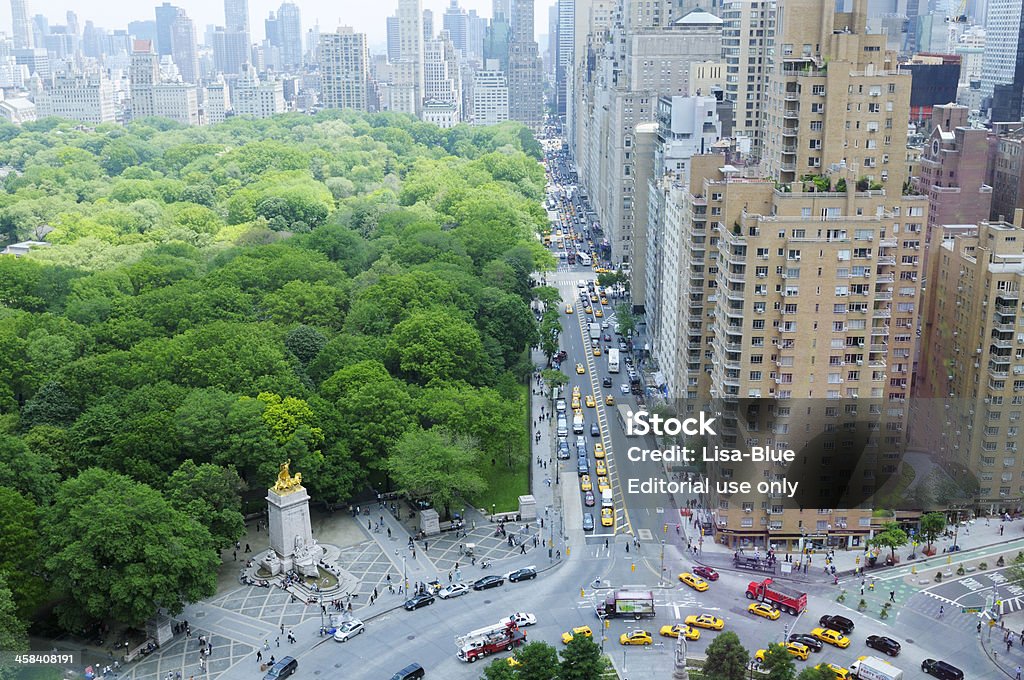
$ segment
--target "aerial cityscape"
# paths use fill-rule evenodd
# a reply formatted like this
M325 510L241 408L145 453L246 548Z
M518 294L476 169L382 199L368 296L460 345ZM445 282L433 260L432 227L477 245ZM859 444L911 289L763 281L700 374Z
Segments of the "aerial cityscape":
M11 0L0 25L0 680L283 680L341 679L664 680L1022 680L1024 672L1024 339L1024 2L1009 0L389 0L377 5L224 2L61 6L53 0Z

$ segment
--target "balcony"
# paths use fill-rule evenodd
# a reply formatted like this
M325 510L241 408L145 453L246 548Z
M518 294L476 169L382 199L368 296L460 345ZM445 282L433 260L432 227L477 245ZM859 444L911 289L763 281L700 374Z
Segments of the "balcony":
M880 265L896 265L896 260L895 256L879 256L877 259L877 263Z
M887 309L877 309L872 311L872 318L891 318L891 310Z
M992 378L997 379L1003 379L1009 377L1009 371L1002 370L998 370L991 366L988 367L988 373ZM994 388L997 389L1002 389L1000 388Z
M880 239L879 244L880 247L897 247L898 243L897 239L893 238L883 238L885 239Z
M891 273L880 275L876 277L876 283L894 283L895 279L894 274Z
M779 165L781 171L786 172L796 172L796 163L788 163L784 162Z
M875 300L893 300L893 293L890 291L875 291Z
M870 346L870 352L888 352L888 345L885 343L872 343Z
M1017 307L1013 305L997 305L995 309L999 314L1008 315L1014 315L1017 311Z
M783 154L796 154L796 145L783 145L781 150Z

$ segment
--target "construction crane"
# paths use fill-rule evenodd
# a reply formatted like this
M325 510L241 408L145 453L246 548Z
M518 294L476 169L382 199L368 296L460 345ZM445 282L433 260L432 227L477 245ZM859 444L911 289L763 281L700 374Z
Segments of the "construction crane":
M966 10L967 0L960 0L958 6L955 11L951 16L947 16L945 20L948 24L947 45L946 54L954 54L961 31L959 27L968 23L968 18L966 15Z

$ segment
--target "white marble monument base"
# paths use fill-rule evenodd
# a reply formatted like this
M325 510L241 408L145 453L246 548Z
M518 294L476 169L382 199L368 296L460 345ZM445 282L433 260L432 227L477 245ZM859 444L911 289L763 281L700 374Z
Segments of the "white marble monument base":
M293 556L299 547L312 544L311 523L309 509L309 495L305 488L300 487L283 495L269 488L266 500L268 504L268 524L270 539L270 546L281 558Z

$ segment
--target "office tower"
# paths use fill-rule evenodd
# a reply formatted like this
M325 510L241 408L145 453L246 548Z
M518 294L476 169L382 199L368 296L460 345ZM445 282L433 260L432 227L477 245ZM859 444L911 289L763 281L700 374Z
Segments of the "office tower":
M212 37L212 47L215 71L229 75L235 75L240 73L244 64L249 63L251 59L250 48L246 33L235 31L228 31L223 27L216 27Z
M392 110L419 116L422 106L424 84L423 75L423 16L421 0L399 0L398 9L399 58L395 66L394 82L391 95Z
M76 37L76 38L80 36L81 31L77 15L74 11L68 10L66 13L66 25L68 34Z
M1024 156L1024 124L1018 123L997 123L993 125L995 151L991 165L993 192L992 196L991 219L1000 221L1014 214L1016 209L1024 207L1024 165L1021 161Z
M983 57L981 81L981 93L983 97L993 97L995 85L1010 83L1014 81L1019 49L1022 15L1022 3L1018 0L989 0L987 4L987 14L985 24L985 51Z
M1024 115L1024 10L1020 16L1012 80L1005 83L999 83L994 86L993 91L991 118L993 122L1021 120Z
M128 28L127 33L135 39L150 40L155 44L157 40L157 27L156 22L152 20L146 21L133 21L128 23ZM131 51L130 39L123 54L129 55ZM119 37L117 42L119 46L123 42Z
M943 225L975 225L989 217L992 201L992 188L985 183L989 159L989 131L982 128L969 128L968 108L953 104L934 106L931 124L932 132L925 141L919 160L919 176L912 178L912 184L916 191L928 197L928 218L924 244L927 250L933 238L941 237Z
M462 91L461 74L458 53L446 31L442 31L438 38L426 41L424 45L424 120L446 128L452 127L462 120Z
M115 122L114 88L111 81L97 74L90 75L58 76L52 85L36 96L37 117L42 118L53 116L93 124Z
M248 6L247 0L224 0L225 22L225 30L232 31L250 33L250 28Z
M548 31L546 36L538 37L538 41L543 57L544 68L546 73L553 77L557 75L555 66L558 35L558 1L555 0L554 4L548 7ZM544 41L539 39L543 37Z
M1024 458L1020 457L1022 405L1024 401L1024 357L1020 351L1022 342L1020 293L1024 277L1022 213L1017 209L1011 220L948 228L943 238L933 238L929 260L927 325L923 334L921 360L916 379L921 396L914 402L926 411L924 427L915 428L915 444L940 456L942 466L962 488L971 489L974 503L997 512L1018 506L1024 496Z
M397 63L400 57L399 26L398 15L387 17L386 22L387 50L387 55L389 63Z
M172 25L178 15L179 8L167 2L165 2L155 8L156 24L156 38L155 45L158 56L172 55L172 41L171 37Z
M482 55L484 62L496 61L500 70L508 72L509 56L509 46L511 39L511 28L507 14L496 14L485 29L482 47Z
M195 30L194 24L183 9L176 8L176 15L171 24L170 38L171 42L171 54L174 63L177 67L184 83L198 83L200 75Z
M981 107L981 91L980 87L985 43L985 30L980 26L971 26L962 33L953 52L960 57L961 62L960 77L958 83L957 103L962 105L973 111L978 111Z
M554 51L555 83L555 109L558 116L564 117L567 111L568 79L573 58L575 19L575 0L556 0L557 18Z
M13 50L13 55L17 65L26 67L30 76L35 75L44 80L50 78L51 74L51 67L49 53L45 48L27 48Z
M735 103L736 116L734 134L747 137L751 140L753 157L759 159L762 141L762 104L764 100L771 54L774 45L776 0L727 0L722 4L723 34L723 44L722 57L727 69L726 97Z
M538 51L538 45L534 38L534 0L511 0L511 29L509 47L508 80L509 86L509 113L510 119L522 122L535 131L540 131L544 121L543 80L542 64Z
M339 27L336 32L321 34L318 61L320 67L321 81L320 104L326 108L350 108L364 111L368 110L367 91L369 76L369 58L366 33L355 33L351 27Z
M511 12L511 0L492 0L492 18L500 16L510 17Z
M432 39L434 36L434 27L433 14L432 10L426 9L423 12L423 37L424 41Z
M265 34L265 38L270 45L280 48L281 40L280 23L274 11L270 11L268 18L264 20Z
M83 29L82 40L82 51L84 56L96 59L99 59L102 53L101 42L102 44L103 36L101 29L97 29L91 20L87 20Z
M160 81L159 57L155 52L152 42L147 40L134 40L129 71L129 78L131 102L131 118L136 120L156 115L154 96L154 88Z
M456 49L460 50L460 54L464 59L468 54L469 18L465 10L459 6L458 0L451 0L450 6L446 9L442 19L442 28L448 32L451 40Z
M487 20L477 14L476 10L469 10L467 18L467 55L469 59L480 62L483 58L483 46L484 36L487 25Z
M26 0L11 0L13 47L16 49L30 49L35 46L32 26L27 9Z
M299 6L291 2L284 2L279 8L277 15L280 43L274 46L280 48L281 63L286 70L299 70L303 63L301 16Z
M497 68L497 62L492 60L487 63L484 69L478 70L474 75L473 91L472 96L473 100L472 125L494 125L509 119L509 96L507 82L504 72Z
M45 47L45 38L50 34L50 30L48 20L46 16L41 14L35 14L31 20L31 27L33 44L38 47Z

